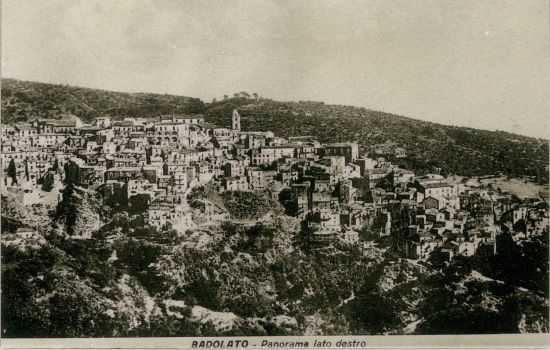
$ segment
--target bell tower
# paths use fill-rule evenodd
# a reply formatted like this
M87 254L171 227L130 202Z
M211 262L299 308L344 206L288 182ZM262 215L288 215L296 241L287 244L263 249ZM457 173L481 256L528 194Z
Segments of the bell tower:
M240 122L240 116L237 110L235 108L232 113L232 130L235 130L240 131L241 127Z

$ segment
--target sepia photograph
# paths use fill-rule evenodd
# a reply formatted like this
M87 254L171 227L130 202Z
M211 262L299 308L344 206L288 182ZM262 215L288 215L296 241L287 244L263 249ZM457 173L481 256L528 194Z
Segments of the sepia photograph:
M448 339L447 346L530 346L530 338L549 347L549 170L550 102L549 5L548 0L349 0L294 1L288 0L2 0L1 51L1 348L74 347L122 347L207 348L369 348L397 340L402 348L434 339Z

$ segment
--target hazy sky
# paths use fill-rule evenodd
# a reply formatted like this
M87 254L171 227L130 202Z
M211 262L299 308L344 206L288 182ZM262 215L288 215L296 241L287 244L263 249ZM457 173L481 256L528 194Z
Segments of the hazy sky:
M252 0L248 1L128 0L84 1L2 0L2 76L37 81L61 83L115 90L182 94L207 100L240 91L257 92L262 96L280 100L313 100L361 106L447 124L504 130L537 137L549 137L549 85L548 0L504 0L446 1L442 0L286 1Z

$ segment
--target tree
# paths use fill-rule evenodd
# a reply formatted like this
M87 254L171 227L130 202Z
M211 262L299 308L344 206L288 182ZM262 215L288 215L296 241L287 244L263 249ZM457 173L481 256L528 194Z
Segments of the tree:
M300 231L294 237L293 244L300 249L305 252L309 252L311 250L313 241L312 238L313 233L314 235L315 229L308 227L306 223L304 222L303 221Z
M25 177L26 181L29 181L30 178L28 164L28 158L26 158L24 162L25 168Z
M53 171L57 172L59 169L59 163L57 158L55 158L54 161L53 165L51 169Z
M7 175L11 177L13 181L13 183L17 184L17 174L15 162L13 158L11 158L10 162L7 169Z
M150 196L149 194L138 194L136 195L131 197L128 201L129 207L128 211L132 214L142 214L149 208Z
M285 189L280 192L278 197L279 201L283 206L285 210L285 215L296 216L298 213L298 208L297 201L293 198L291 189L287 188L288 189Z
M74 163L70 162L69 162L64 165L64 170L65 174L63 183L67 185L76 183L78 178L78 168Z
M384 189L386 191L394 191L394 171L389 172L386 176L379 180L377 187Z
M213 104L216 103L217 99L215 98L213 98L212 101Z
M223 99L225 100L228 100L228 95L223 95Z
M255 100L258 100L259 96L255 91L253 94L252 94Z
M52 173L50 172L48 172L43 178L42 188L41 186L42 191L50 192L53 188L54 181L54 177Z

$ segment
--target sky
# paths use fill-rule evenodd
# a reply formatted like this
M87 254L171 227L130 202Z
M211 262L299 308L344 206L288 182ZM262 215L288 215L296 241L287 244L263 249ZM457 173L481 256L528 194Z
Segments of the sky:
M535 137L549 138L550 116L548 0L463 0L459 1L435 0L321 0L311 1L289 0L211 0L203 1L181 0L2 0L1 66L3 77L74 85L120 91L166 93L197 97L206 101L243 91L278 100L311 100L337 104L355 105L439 123L493 130L502 130Z

